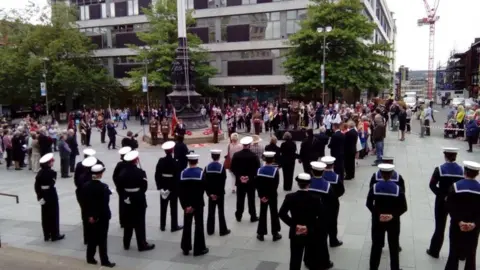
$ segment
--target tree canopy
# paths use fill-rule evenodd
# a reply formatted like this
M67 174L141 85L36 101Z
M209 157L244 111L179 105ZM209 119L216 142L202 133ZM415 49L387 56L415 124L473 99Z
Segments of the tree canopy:
M323 42L325 37L326 42L325 81L326 93L343 89L354 90L357 96L361 90L377 91L391 87L392 75L389 65L392 59L387 54L393 50L390 43L373 44L372 38L376 24L369 21L367 17L362 14L363 6L360 0L341 0L337 1L319 0L313 0L313 4L308 7L306 19L301 22L301 30L289 37L289 41L292 46L289 50L284 65L288 76L292 77L293 81L289 88L294 94L304 96L316 93L321 93L322 86L320 77L323 54ZM332 32L317 32L317 28L332 26Z
M128 73L132 77L131 91L139 91L141 88L142 78L148 69L147 77L150 85L168 90L172 88L171 68L176 56L175 51L178 46L177 17L177 11L176 0L168 0L164 1L157 1L155 7L151 9L143 9L149 21L149 31L136 33L139 39L146 43L146 46L129 46L139 53L134 57L137 62L145 63L144 65ZM201 41L195 34L187 33L187 39L190 58L195 65L196 71L196 88L199 93L204 93L214 91L218 90L208 84L208 79L214 75L216 71L208 62L208 52L200 47ZM196 24L189 10L186 17L187 26L192 26ZM146 62L147 70L145 67Z
M46 78L49 106L64 104L67 110L73 109L73 100L80 96L83 104L89 105L107 96L114 96L114 91L119 89L119 84L93 56L92 52L95 48L90 39L78 30L75 24L77 14L75 10L63 4L55 4L51 6L51 10L41 9L35 6L29 6L24 12L14 11L5 13L0 25L0 35L8 37L6 44L0 47L0 96L2 104L17 104L30 105L34 103L45 103L40 94L40 83ZM37 14L36 24L31 23L32 14Z

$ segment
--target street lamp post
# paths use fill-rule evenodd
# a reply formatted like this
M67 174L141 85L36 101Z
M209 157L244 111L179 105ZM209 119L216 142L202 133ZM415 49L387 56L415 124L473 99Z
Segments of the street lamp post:
M142 80L142 91L145 92L146 92L147 100L147 114L148 118L146 120L151 117L150 113L150 108L149 104L150 104L149 98L148 79L148 66L149 60L147 59L144 60L145 70L145 75ZM143 131L144 135L146 134L145 131L145 122L142 127L143 127Z
M46 62L49 61L49 58L45 57L41 59L43 60L43 65L44 69L43 71L44 85L45 97L46 111L47 117L49 114L49 110L48 97L47 80L47 71Z
M321 74L322 92L322 104L325 105L325 72L326 52L326 37L328 32L332 31L332 27L331 26L328 26L324 27L318 27L317 30L318 33L323 33L323 58L321 68Z

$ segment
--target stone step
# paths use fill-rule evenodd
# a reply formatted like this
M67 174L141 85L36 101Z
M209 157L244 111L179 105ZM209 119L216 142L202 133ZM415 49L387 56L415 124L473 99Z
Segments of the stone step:
M24 270L81 270L106 269L98 266L89 265L83 260L62 256L48 254L30 250L13 247L6 245L2 243L2 247L0 249L0 269L3 270L19 269Z

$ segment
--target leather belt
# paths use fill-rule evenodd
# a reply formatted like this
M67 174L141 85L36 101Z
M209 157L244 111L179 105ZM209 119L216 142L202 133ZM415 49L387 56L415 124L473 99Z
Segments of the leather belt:
M42 191L43 190L47 190L50 189L50 186L41 186Z
M140 188L129 188L127 189L126 187L125 191L128 192L130 192L131 193L140 191Z

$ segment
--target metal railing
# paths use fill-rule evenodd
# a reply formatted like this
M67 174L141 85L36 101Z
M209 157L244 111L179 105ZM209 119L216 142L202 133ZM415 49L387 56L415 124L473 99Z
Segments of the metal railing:
M0 193L0 196L12 197L15 198L16 202L16 204L19 204L19 196L17 195L4 193ZM1 238L0 236L0 248L2 247Z

